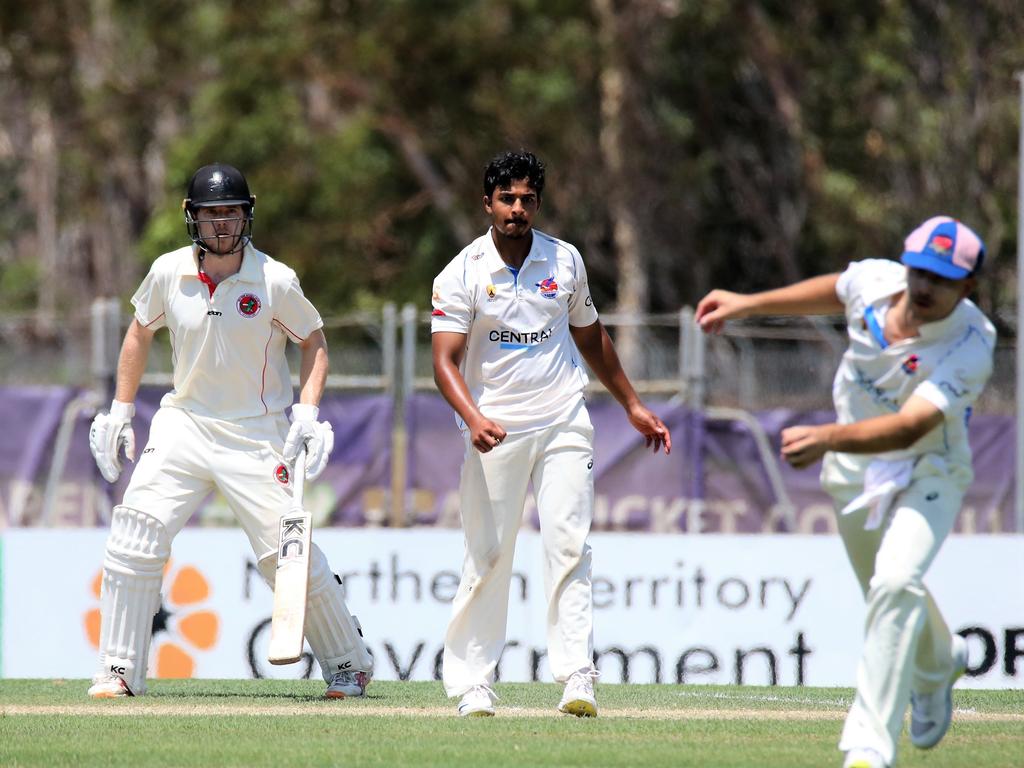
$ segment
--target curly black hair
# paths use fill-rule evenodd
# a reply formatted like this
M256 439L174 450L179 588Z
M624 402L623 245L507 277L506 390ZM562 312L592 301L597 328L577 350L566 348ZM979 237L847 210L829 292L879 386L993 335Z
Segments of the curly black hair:
M494 157L487 166L484 176L484 193L490 199L495 188L509 188L514 181L526 179L529 185L537 194L539 199L542 195L545 179L545 168L543 163L533 154L525 150L517 152L506 151Z

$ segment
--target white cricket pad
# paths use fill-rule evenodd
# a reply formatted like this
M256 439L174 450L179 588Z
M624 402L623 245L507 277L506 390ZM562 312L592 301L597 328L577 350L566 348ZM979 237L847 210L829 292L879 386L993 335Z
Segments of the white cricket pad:
M171 538L162 523L149 515L123 506L116 506L113 511L110 534L107 541L101 591L101 622L99 642L100 666L97 677L112 674L124 679L133 694L140 695L144 693L153 618L160 605L160 590L164 567L170 555Z
M362 671L372 675L373 660L366 647L357 620L348 611L344 598L344 589L330 570L326 559L321 550L314 544L311 549L311 561L305 631L307 640L320 666L325 681L330 682L335 672L344 671Z

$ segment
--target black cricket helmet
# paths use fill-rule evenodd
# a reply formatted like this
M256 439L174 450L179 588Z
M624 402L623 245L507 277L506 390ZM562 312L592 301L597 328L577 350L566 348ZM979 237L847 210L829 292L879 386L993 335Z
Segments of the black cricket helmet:
M182 204L186 224L191 240L203 250L208 250L199 234L195 213L198 208L221 206L242 206L244 225L239 235L215 235L216 239L233 237L232 250L238 247L239 243L244 247L251 239L255 200L242 173L232 166L222 163L214 163L200 168L193 174L188 186L187 195Z

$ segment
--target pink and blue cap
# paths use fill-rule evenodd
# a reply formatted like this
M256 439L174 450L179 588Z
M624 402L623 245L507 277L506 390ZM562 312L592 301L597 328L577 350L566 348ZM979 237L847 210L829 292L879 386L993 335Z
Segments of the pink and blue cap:
M972 274L980 267L985 255L985 246L979 236L964 224L948 216L936 216L924 222L906 238L901 261L906 266L931 272L950 279L962 279Z

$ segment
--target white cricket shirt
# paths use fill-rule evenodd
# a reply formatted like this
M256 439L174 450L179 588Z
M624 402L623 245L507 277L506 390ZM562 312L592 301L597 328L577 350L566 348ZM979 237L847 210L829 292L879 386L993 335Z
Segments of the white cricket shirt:
M967 426L972 406L991 375L996 334L994 327L974 303L964 298L946 319L921 326L920 336L888 344L883 335L885 316L895 295L907 289L906 267L894 261L878 259L852 263L838 280L836 291L845 308L850 343L834 378L833 399L839 423L849 423L898 411L912 394L923 397L942 411L946 420L906 450L878 454L835 454L835 460L845 472L862 473L874 458L897 460L933 454L951 468L961 468L971 476L971 453L967 438ZM823 481L829 482L829 465L826 461Z
M162 398L161 405L182 408L207 417L230 420L281 412L293 402L291 378L285 354L286 340L301 341L323 325L319 313L302 293L295 271L247 244L239 272L218 283L211 297L209 286L200 280L193 245L159 256L132 299L136 321L151 330L168 327L172 348L174 388Z
M589 291L586 271L580 253L571 245L534 229L531 250L517 274L498 255L490 230L467 246L434 280L432 300L432 332L453 332L467 334L466 349L460 369L473 399L484 415L512 433L541 429L567 419L581 397L588 380L569 328L590 326L599 318Z

